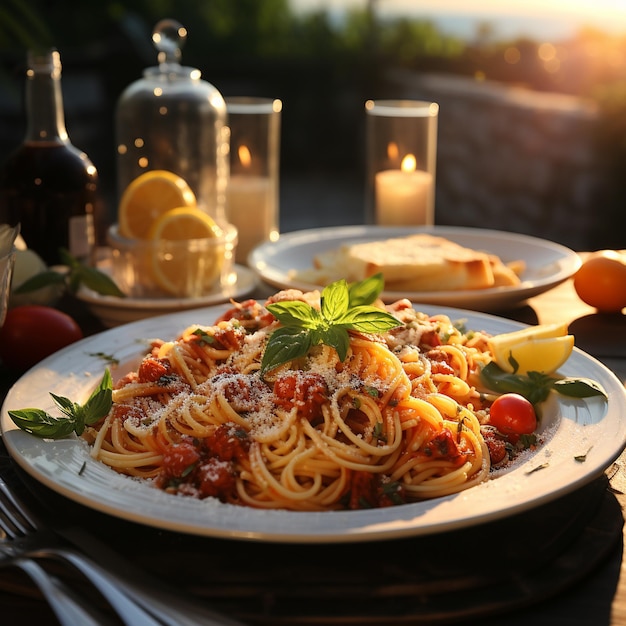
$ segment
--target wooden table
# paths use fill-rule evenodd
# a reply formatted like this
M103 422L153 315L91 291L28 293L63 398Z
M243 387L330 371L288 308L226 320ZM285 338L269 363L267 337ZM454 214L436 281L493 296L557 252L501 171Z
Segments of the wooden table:
M547 597L516 607L505 614L468 614L462 623L479 623L483 626L494 626L505 623L509 626L566 624L570 626L626 625L626 566L622 561L623 537L619 538L620 528L623 534L623 519L620 513L626 505L626 453L609 470L611 492L607 491L605 483L600 484L602 512L606 507L615 536L599 563L581 573L580 579L563 585L562 589L548 593ZM497 313L504 317L531 324L567 321L579 347L598 359L615 372L622 382L626 382L626 315L600 315L579 300L570 280L514 309ZM163 560L169 555L176 559L189 558L187 568L194 568L193 560L206 551L206 559L202 559L204 569L215 567L220 555L233 553L233 558L243 559L248 554L250 566L260 567L253 557L253 546L234 546L229 543L181 537L107 518L88 510L79 510L71 503L63 501L63 506L82 519L102 541L115 532L112 547L120 546L121 537L127 537L124 547L136 563L159 570L159 561L151 561L149 548L142 550L138 548L142 541L157 542ZM18 616L24 621L11 623L28 623L28 613L35 609L32 598L22 601L0 591L1 615ZM483 541L480 528L468 530L463 542L476 541L475 549L484 550L488 559L502 547ZM350 621L350 616L345 616L346 621L307 621L306 615L300 615L301 621L281 622L274 617L266 621L255 619L249 623L262 624L305 623L309 624L362 623ZM277 573L260 569L254 581L261 593L267 593L267 584ZM381 622L388 626L395 623L409 624L440 623L412 616L410 610L401 620ZM174 570L167 582L183 585L188 592L191 577L177 576ZM507 539L524 551L526 538L517 526L516 534ZM309 598L310 602L333 604L340 607L342 599L328 595L323 598ZM382 549L379 543L368 548L372 563L376 563ZM244 585L235 580L226 589L233 593L245 593ZM43 490L40 495L53 499L57 507L60 496ZM259 605L270 611L274 596L263 600ZM360 590L369 596L380 592L382 588L374 587ZM261 286L258 291L259 297L275 291L271 287ZM386 563L385 575L393 576L395 564ZM87 317L83 321L93 330L98 330L94 320ZM591 524L588 536L592 539L598 525ZM216 582L223 584L218 571L211 574ZM559 581L549 579L549 572L546 581L556 588ZM263 557L263 546L254 546L254 550ZM421 546L419 550L428 550L427 543L409 544ZM576 554L572 552L572 567L577 568ZM458 598L459 591L452 590L450 598ZM542 520L533 520L541 532ZM520 591L530 581L521 580ZM283 548L286 555L296 548ZM434 538L431 542L436 545L440 538ZM527 548L531 553L534 547L531 543ZM580 490L581 503L585 494ZM100 530L106 524L108 531ZM389 592L389 585L383 588Z
M552 290L529 300L528 305L536 312L539 323L561 322L564 320L570 323L570 332L576 336L576 345L598 359L614 372L622 382L626 385L626 315L601 315L580 300L574 290L573 281L569 280ZM626 563L622 559L619 582L612 602L611 625L626 625ZM611 479L611 486L623 511L626 506L626 453L623 453L609 472Z

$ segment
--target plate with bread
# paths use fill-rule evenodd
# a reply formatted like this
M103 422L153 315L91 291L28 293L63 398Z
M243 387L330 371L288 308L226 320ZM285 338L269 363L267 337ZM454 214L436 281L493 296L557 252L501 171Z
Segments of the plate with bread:
M278 241L261 244L251 252L247 263L265 282L282 289L294 288L305 291L322 287L342 277L349 282L358 281L380 272L385 277L385 289L381 296L388 303L404 297L416 302L485 311L496 311L510 308L559 284L573 275L581 265L580 256L563 245L528 235L485 229L445 226L419 227L392 227L357 225L304 230L281 234Z

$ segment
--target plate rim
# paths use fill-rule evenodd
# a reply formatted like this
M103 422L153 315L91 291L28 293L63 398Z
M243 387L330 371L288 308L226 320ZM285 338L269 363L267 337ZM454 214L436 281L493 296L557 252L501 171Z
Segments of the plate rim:
M91 344L122 345L127 362L134 353L136 359L148 349L140 349L136 338L158 336L149 329L163 327L180 329L196 315L216 316L229 306L223 304L140 320L104 331L73 344L46 359L24 374L10 390L2 406L0 425L6 446L13 459L31 476L54 491L97 511L157 528L199 536L280 543L323 543L375 541L436 534L503 518L532 508L572 491L599 476L619 455L626 445L626 425L615 416L626 407L626 391L614 373L595 358L575 348L573 354L593 371L602 373L602 382L614 395L605 415L617 432L599 461L583 467L574 466L575 479L570 468L559 467L559 475L567 469L569 481L552 490L543 487L543 472L533 472L525 475L513 505L495 510L482 503L486 493L492 498L500 490L513 488L520 469L454 495L414 504L363 511L338 511L315 513L267 511L217 503L217 509L205 501L185 500L191 504L176 509L202 510L208 517L201 522L179 519L177 511L156 519L118 499L132 482L150 498L149 504L162 512L176 497L121 475L89 457L87 444L76 438L53 442L40 440L16 428L8 416L7 410L24 407L14 405L18 392L28 388L29 397L33 397L32 377L40 373L45 381L71 378L82 379L84 387L93 386L97 378L85 378L84 363L74 364L77 354L86 350ZM508 319L456 308L432 306L419 308L428 313L452 314L454 318L480 320L496 329L513 329L527 326ZM86 492L76 474L81 460L88 463L88 476L97 471L103 471L114 490L93 493L93 484ZM440 507L444 520L435 520L428 525L420 525L420 521ZM65 467L59 459L68 451L79 456L73 467ZM25 451L35 445L42 449L43 461L28 455ZM483 508L478 512L468 512L479 491ZM46 396L52 389L40 386L34 395ZM445 513L450 509L464 514L447 520ZM101 373L105 365L92 353L93 363L99 363ZM41 463L51 465L47 470L42 469ZM324 524L325 515L331 524Z
M185 298L137 298L129 297L119 298L115 296L103 295L81 286L75 296L88 305L95 305L115 309L138 310L152 310L167 311L176 310L183 306L191 306L195 308L201 308L218 304L232 297L237 297L250 292L257 287L258 277L251 268L237 264L233 268L237 277L237 281L232 287L228 287L205 296ZM238 288L238 287L240 277L244 277L248 283Z
M342 239L374 239L396 237L417 233L426 233L450 237L456 236L481 237L488 240L512 241L519 244L527 244L559 254L558 262L566 264L557 272L525 282L515 288L499 287L476 290L465 290L417 292L383 291L380 296L387 301L405 297L417 302L465 308L470 308L475 305L491 308L507 304L521 302L528 298L546 291L571 277L583 263L579 255L567 246L531 235L492 229L441 225L427 226L397 226L352 225L298 230L281 234L276 242L264 242L252 250L248 258L248 266L256 272L262 280L278 288L285 289L292 288L304 290L319 289L320 285L289 279L287 271L268 264L285 250L294 250L303 245L309 245L314 242L335 241Z

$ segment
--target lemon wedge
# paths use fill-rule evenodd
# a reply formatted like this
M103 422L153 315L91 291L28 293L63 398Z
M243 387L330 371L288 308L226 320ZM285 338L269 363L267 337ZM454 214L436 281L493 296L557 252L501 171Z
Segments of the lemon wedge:
M526 374L531 371L551 373L555 371L565 363L571 354L574 346L574 336L567 334L567 324L547 324L526 328L521 330L494 336L487 341L494 361L503 370L510 373Z
M191 207L179 207L163 213L154 223L147 234L152 243L150 260L152 273L156 283L169 294L180 297L195 297L203 295L210 291L220 276L225 254L222 230L211 217L199 209Z
M118 227L120 235L127 238L147 238L150 230L155 223L165 212L178 207L193 207L197 204L195 195L185 180L172 172L165 170L150 170L139 176L130 183L121 197L118 212Z

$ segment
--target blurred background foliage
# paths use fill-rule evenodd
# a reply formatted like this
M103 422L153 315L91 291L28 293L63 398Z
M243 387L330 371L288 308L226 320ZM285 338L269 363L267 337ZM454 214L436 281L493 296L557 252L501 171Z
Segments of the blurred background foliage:
M11 128L0 143L0 156L22 137L17 115L22 115L21 93L26 49L37 46L56 47L61 51L65 77L88 74L97 76L101 154L91 154L101 172L111 176L114 151L112 128L115 104L125 87L140 76L144 68L156 64L156 54L150 39L153 26L162 18L172 17L187 27L189 35L183 51L183 64L200 68L204 77L226 95L261 95L283 99L282 169L304 173L313 168L336 172L354 172L363 166L354 147L362 147L363 105L366 98L396 97L385 78L387 70L398 67L419 72L449 73L519 85L532 89L565 93L595 100L601 112L597 138L598 148L613 175L615 188L626 203L626 36L611 36L588 27L566 41L546 43L528 37L502 41L489 22L481 24L470 41L442 33L431 21L405 18L389 20L374 0L370 0L362 9L350 11L339 26L326 11L296 15L287 0L101 0L95 3L76 0L3 0L0 9L0 113ZM72 119L67 120L70 133L75 138ZM77 91L71 98L89 97ZM66 108L73 110L66 96Z

